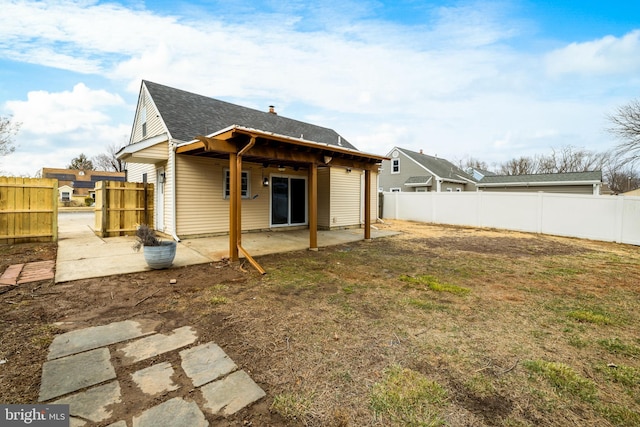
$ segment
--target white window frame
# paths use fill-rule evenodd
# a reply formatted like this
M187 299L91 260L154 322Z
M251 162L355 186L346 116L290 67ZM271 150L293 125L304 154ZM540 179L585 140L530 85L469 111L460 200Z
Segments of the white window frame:
M390 187L390 192L401 192L401 188L397 187L392 187L391 189Z
M70 201L71 199L71 193L67 191L63 191L60 193L61 201L66 202Z
M145 138L147 135L147 115L146 104L142 106L140 117L141 116L142 137Z
M398 158L394 158L392 159L391 160L391 169L390 173L393 174L399 174L400 172L400 159Z
M251 194L251 176L249 170L242 170L242 181L246 181L246 188L242 188L241 191L242 193L241 198L245 199L249 199ZM223 171L223 199L229 199L230 195L230 170L226 167Z

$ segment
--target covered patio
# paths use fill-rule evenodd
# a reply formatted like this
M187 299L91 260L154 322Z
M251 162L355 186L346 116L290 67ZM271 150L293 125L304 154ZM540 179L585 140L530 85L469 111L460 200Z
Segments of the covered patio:
M336 145L320 143L304 139L304 135L296 138L241 126L234 125L206 136L197 136L193 141L178 145L175 151L176 155L181 155L214 158L228 160L229 176L229 218L228 257L233 261L237 261L242 253L259 272L265 272L252 256L261 254L258 249L249 247L249 240L243 244L242 223L242 178L243 162L262 165L265 169L276 164L279 169L290 168L297 171L307 171L308 217L308 229L303 231L308 235L307 249L317 250L319 246L318 207L318 167L338 167L350 172L355 169L364 171L363 217L362 230L358 233L366 240L371 240L371 218L375 211L371 208L372 190L372 172L376 173L382 161L386 157L366 153L341 146L339 138ZM355 231L349 231L347 235L353 235Z

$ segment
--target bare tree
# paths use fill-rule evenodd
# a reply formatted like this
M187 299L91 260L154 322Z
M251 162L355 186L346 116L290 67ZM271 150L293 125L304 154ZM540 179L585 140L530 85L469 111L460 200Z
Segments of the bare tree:
M0 156L5 156L10 154L14 152L16 147L13 138L18 132L21 125L21 123L12 122L12 117L8 116L6 117L0 116Z
M116 155L120 148L117 143L113 143L106 146L106 153L100 154L92 158L92 161L97 170L112 171L119 172L123 172L126 168L126 163L122 162L121 160L117 159Z
M636 99L623 106L617 108L615 112L607 117L613 126L607 130L621 141L615 148L615 152L617 156L623 159L625 163L637 163L640 159L640 99Z
M498 174L503 175L521 175L532 174L536 173L538 167L537 163L537 159L532 158L524 156L519 157L521 158L515 158L507 161L499 165Z
M85 154L81 153L78 157L74 158L68 166L67 169L84 170L94 170L94 166L91 160L88 159Z
M597 170L601 169L603 164L604 158L603 154L571 146L564 146L557 150L553 148L551 154L547 156L540 156L538 160L538 169L537 173L559 173L582 172Z
M457 161L458 167L465 171L469 170L470 168L482 170L486 171L489 170L489 165L485 162L475 158L468 155L458 160Z
M632 165L617 156L612 151L604 155L605 160L602 168L603 176L603 181L606 181L611 191L615 193L621 193L635 189L640 187L640 171Z
M506 175L540 174L557 173L583 172L597 170L601 170L606 158L605 154L591 151L570 146L565 146L558 149L553 149L550 155L537 155L534 157L525 157L515 158L503 163L499 167L499 173Z

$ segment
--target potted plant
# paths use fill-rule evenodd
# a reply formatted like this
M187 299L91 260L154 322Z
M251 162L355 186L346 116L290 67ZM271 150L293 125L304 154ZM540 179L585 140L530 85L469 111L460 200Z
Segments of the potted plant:
M139 251L142 247L145 259L148 266L153 269L162 269L169 268L172 264L175 257L177 245L175 241L164 241L157 237L154 230L145 224L141 224L136 231L136 242L133 246L134 251Z

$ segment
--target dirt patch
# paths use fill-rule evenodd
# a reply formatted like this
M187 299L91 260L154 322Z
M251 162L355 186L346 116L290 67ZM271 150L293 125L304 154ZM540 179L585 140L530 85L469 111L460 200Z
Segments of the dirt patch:
M0 402L24 403L37 401L41 369L49 344L56 333L128 319L147 318L158 320L161 333L186 325L195 327L202 342L214 341L267 392L267 398L227 419L209 417L212 425L314 426L403 425L372 411L368 401L371 387L383 378L387 368L398 364L420 372L447 390L447 403L440 417L449 425L633 425L633 413L639 412L640 389L611 380L601 366L611 363L640 370L639 314L636 309L640 300L640 248L630 246L499 231L437 226L398 221L378 226L403 232L399 236L321 249L261 257L259 261L269 274L260 277L249 265L212 264L70 282L56 285L49 281L26 284L0 295L0 359L7 362L0 366ZM523 367L523 360L546 360L561 363L597 384L598 401L583 403ZM55 247L47 245L1 247L4 265L55 258ZM466 293L454 294L402 281L401 276L425 276L436 278L436 282L470 290ZM123 393L130 393L126 410L134 414L149 404L135 398L135 386L123 378ZM589 314L608 323L592 323L569 316L576 312Z

